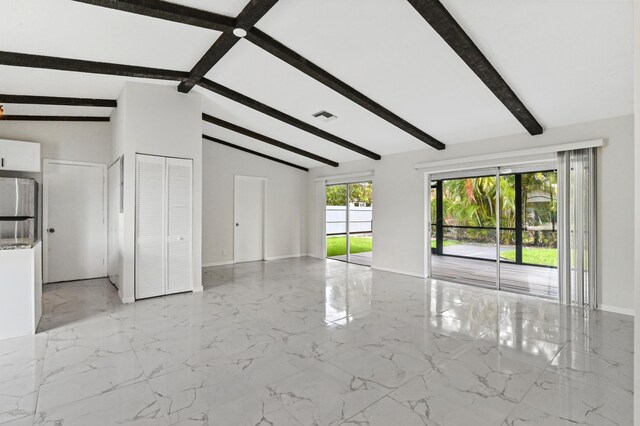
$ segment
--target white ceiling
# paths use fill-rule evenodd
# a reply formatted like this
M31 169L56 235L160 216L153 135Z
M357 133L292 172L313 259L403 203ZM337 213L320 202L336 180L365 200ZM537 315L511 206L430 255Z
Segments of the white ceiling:
M449 144L526 132L520 124L405 0L366 1L362 0L280 0L256 26L420 129ZM633 1L515 0L441 0L543 126L548 128L633 113ZM218 32L65 0L0 0L6 4L0 17L0 50L188 71L219 36ZM243 39L208 73L207 77L308 123L382 155L431 148ZM128 78L0 66L0 93L116 99ZM360 160L360 155L202 89L196 89L205 96L204 112L336 161ZM205 133L309 168L320 163L206 123ZM108 109L94 108L5 105L8 114L63 115L108 115ZM248 0L182 0L176 3L236 17ZM320 110L328 110L340 118L326 123L310 116Z
M4 35L0 43L2 50L52 56L180 70L190 70L221 33L205 29L142 16L67 0L22 0L11 2L11 6L2 8L3 12L0 16L0 26Z
M588 1L575 0L561 1L544 0L532 1L496 0L441 0L444 4L545 128L550 128L633 113L633 1L618 0Z

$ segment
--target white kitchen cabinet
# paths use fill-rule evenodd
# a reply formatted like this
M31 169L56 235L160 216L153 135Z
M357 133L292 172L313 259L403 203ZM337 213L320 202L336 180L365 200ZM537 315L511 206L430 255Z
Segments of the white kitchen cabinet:
M0 140L0 170L34 172L41 172L40 143L5 140Z
M136 274L135 282L136 299L139 299L193 290L192 221L192 160L171 158L137 154L136 159Z
M15 338L35 334L42 315L42 244L38 242L29 248L20 248L8 250L0 250L0 306L0 340Z

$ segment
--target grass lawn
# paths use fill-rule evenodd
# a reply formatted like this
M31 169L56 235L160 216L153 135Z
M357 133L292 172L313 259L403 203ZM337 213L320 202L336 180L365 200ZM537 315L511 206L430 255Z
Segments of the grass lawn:
M452 246L456 245L461 244L461 242L454 240L443 240L443 246ZM437 240L433 239L431 241L431 246L432 248L436 248L436 241Z
M523 248L523 263L547 266L558 266L557 255L558 257L557 249L553 248ZM515 261L515 257L516 253L514 249L510 251L505 251L501 253L501 258L512 261Z
M346 236L338 236L336 237L327 237L327 257L346 255ZM350 248L351 254L353 254L372 251L372 238L368 237L350 237Z

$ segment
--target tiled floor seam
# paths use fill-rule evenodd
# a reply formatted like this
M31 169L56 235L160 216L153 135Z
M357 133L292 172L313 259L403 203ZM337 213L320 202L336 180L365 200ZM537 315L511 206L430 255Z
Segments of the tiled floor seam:
M33 419L34 425L36 421L36 416L38 412L38 407L40 394L40 390L43 384L44 376L44 368L46 364L47 356L47 352L49 348L50 336L49 332L46 332L46 341L45 346L42 363L40 371L40 376L39 383L37 391L36 400L34 408Z
M166 424L170 423L168 416L168 413L166 413L157 397L156 393L153 389L149 381L149 378L143 370L143 374L146 376L144 381L149 389L153 395L155 401L161 411ZM138 355L132 344L132 349L135 356L139 364L142 366L142 364ZM131 385L136 385L142 382L132 383ZM130 336L127 336L130 342L131 342Z

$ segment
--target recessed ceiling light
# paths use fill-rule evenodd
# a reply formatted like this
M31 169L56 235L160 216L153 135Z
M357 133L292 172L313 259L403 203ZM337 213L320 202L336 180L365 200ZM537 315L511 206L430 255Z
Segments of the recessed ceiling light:
M338 117L333 114L327 111L323 110L313 114L313 117L318 118L326 122L329 121L336 119Z
M234 28L233 30L233 34L238 37L240 38L244 38L247 34L247 32L245 29L239 28Z

